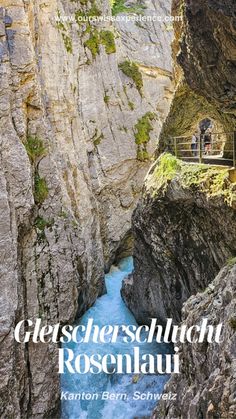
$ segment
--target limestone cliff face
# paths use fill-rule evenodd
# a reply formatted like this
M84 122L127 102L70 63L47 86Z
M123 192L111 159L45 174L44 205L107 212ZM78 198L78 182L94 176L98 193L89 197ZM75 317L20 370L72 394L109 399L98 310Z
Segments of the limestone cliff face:
M188 326L198 324L203 317L207 317L213 324L224 322L223 342L220 346L210 345L197 346L185 344L182 348L182 373L177 377L172 377L165 390L178 394L177 403L162 401L153 414L153 419L203 419L224 418L230 419L236 417L235 398L235 265L235 259L231 260L229 267L223 269L212 284L208 286L230 256L235 256L236 251L235 244L236 223L235 212L235 172L229 175L218 168L184 165L170 156L162 156L152 167L146 179L142 197L135 212L133 220L135 240L134 252L135 268L134 274L123 284L122 294L126 302L140 322L148 322L150 317L157 317L161 323L165 323L167 317L173 317L176 322L184 321ZM235 127L235 53L236 49L235 26L235 2L181 0L173 0L172 5L174 14L182 14L183 20L175 25L175 39L173 45L175 92L170 111L162 130L157 156L166 148L170 137L191 134L201 120L207 117L211 118L220 131L232 131ZM194 295L185 304L181 314L181 307L190 295ZM205 289L202 294L195 294Z
M164 35L159 39L159 24L144 27L106 24L88 25L79 23L79 15L93 14L111 14L108 1L95 3L48 0L44 1L2 0L0 10L0 185L0 247L1 251L0 336L1 347L0 360L0 418L29 418L57 417L59 381L57 373L57 349L48 345L14 345L13 332L14 325L23 318L41 317L45 323L69 322L91 305L104 288L104 268L109 266L120 246L126 247L132 209L137 200L143 178L169 105L172 90L169 42L173 34L163 27ZM166 13L171 4L147 1L150 13ZM138 141L139 127L143 121L152 125L145 143ZM62 16L77 17L77 21L57 20ZM146 52L139 51L138 38ZM139 63L131 67L128 59Z
M235 92L235 64L236 42L235 31L236 21L235 16L236 10L234 1L223 2L219 1L189 1L172 0L172 15L182 16L182 20L175 23L174 28L175 35L172 47L174 67L175 93L170 112L163 127L160 139L159 150L165 150L170 137L186 135L191 135L202 119L209 118L213 121L217 132L226 132L233 131L235 127L235 111L236 107ZM226 142L226 150L228 147L228 142Z
M217 325L223 323L222 341L220 345L215 343L209 344L193 344L185 343L181 348L181 374L173 376L166 386L165 392L177 393L177 400L173 402L161 401L152 415L152 419L180 419L201 418L212 419L216 418L223 419L234 419L236 415L235 393L236 389L236 366L235 362L236 356L236 296L235 292L236 278L236 269L235 260L224 267L215 279L204 292L191 297L183 307L183 321L188 327L201 323L202 318L208 318L210 324Z
M181 319L181 311L183 303L193 294L203 289L212 281L222 265L236 250L235 236L236 232L235 202L236 196L236 185L230 182L227 169L214 168L210 169L205 166L192 166L179 162L172 155L163 155L152 167L146 179L143 193L133 217L134 243L134 273L123 285L122 294L127 304L139 322L144 323L148 322L150 318L157 318L161 324L166 324L166 318L171 317L177 324Z
M198 1L190 0L186 0L183 4L183 10L184 22L179 54L177 58L178 62L184 70L184 74L188 85L194 90L225 112L235 113L236 93L236 74L235 70L236 48L236 6L234 0L228 0L225 3L220 0L202 0Z

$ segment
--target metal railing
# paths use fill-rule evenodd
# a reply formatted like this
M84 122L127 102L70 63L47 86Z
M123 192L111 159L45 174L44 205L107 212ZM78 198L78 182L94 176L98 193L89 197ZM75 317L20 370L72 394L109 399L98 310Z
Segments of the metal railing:
M185 161L224 165L236 167L236 131L233 132L213 132L210 134L202 134L196 137L196 142L191 141L193 136L182 136L170 138L168 149L178 158Z

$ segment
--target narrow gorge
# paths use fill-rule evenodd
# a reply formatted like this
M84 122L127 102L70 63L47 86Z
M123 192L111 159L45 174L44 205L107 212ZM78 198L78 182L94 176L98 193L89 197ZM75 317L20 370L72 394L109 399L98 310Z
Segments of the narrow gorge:
M159 22L139 26L132 22L80 24L79 15L112 15L109 1L54 1L2 0L0 7L0 76L1 200L0 221L1 241L1 321L0 325L1 355L0 418L23 418L58 417L60 383L57 371L57 350L56 346L42 344L16 345L13 335L14 326L23 318L28 319L42 318L45 324L73 322L76 316L80 316L104 291L104 270L108 270L115 258L125 256L131 252L131 215L136 203L164 120L168 112L173 91L170 41L173 35L167 24L163 24L161 34ZM146 14L170 15L170 2L148 2ZM140 140L140 131L147 126L145 141Z
M178 159L171 144L173 137L192 135L202 121L211 121L217 131L235 134L236 102L236 6L234 1L206 0L133 0L127 1L89 0L1 0L0 9L0 337L0 419L120 419L143 419L151 415L152 419L236 419L236 270L236 181L235 168L187 163ZM115 324L123 318L137 324L147 325L153 317L164 327L167 318L172 318L175 324L186 323L189 327L207 316L214 325L224 322L222 346L181 345L181 362L184 367L180 375L173 375L165 386L165 392L177 393L177 400L137 406L120 404L116 411L110 404L97 410L94 404L78 414L78 405L70 409L60 404L61 383L58 373L58 347L51 343L33 343L17 344L14 338L15 325L23 319L41 319L45 325L82 323L89 315L95 316L101 300L104 305L97 321L103 323L104 312L109 318L106 302L115 310L110 320ZM230 138L225 135L221 158L232 158ZM155 377L151 388L162 392L168 377ZM113 264L119 264L118 283L114 282L115 296L109 280L114 270ZM151 383L134 376L131 383L145 391ZM118 390L121 384L131 392L130 383L125 377L113 385ZM151 17L146 21L131 20L135 16ZM153 352L166 349L153 347ZM131 19L111 19L118 16Z
M173 13L183 13L183 21L175 25L175 38L173 43L175 92L170 111L162 129L159 146L156 153L159 157L149 170L140 200L133 216L134 250L134 272L123 283L122 296L138 321L147 324L154 316L164 325L167 318L174 318L177 325L181 321L189 327L200 323L202 319L209 318L214 325L222 323L224 328L221 346L204 344L199 347L195 344L181 344L182 374L173 376L167 384L164 391L177 393L177 401L161 401L152 415L152 419L168 418L173 419L233 419L236 415L236 345L235 324L236 302L236 239L236 200L235 169L202 165L190 165L167 153L170 149L169 137L191 135L201 120L208 118L213 121L216 127L226 133L235 130L236 102L236 75L235 70L236 36L236 9L234 1L176 1L172 3ZM227 154L228 144L226 138L223 155Z

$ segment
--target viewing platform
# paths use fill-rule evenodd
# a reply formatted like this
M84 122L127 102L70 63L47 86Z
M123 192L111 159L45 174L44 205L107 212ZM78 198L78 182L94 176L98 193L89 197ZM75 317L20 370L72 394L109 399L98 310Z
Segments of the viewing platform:
M231 132L213 132L209 135L202 134L196 137L196 141L192 139L195 136L185 136L171 137L168 143L168 151L175 155L177 158L187 162L231 167L236 168L236 131Z

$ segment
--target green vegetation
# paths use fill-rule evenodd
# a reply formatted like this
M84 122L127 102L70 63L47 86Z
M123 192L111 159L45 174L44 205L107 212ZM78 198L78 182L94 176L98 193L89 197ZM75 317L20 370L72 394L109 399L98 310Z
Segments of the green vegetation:
M95 132L95 133L92 138L93 142L94 145L97 146L99 145L104 137L104 135L102 132L98 137L98 130L96 127Z
M128 105L131 110L133 111L135 108L135 106L133 102L131 101L130 100L127 93L127 87L125 84L123 87L124 94L125 94L128 101Z
M116 48L114 35L113 32L112 32L108 30L102 30L100 33L100 37L101 43L105 46L105 50L107 54L111 54L116 52Z
M155 185L155 189L157 189L157 190L162 187L166 187L169 181L170 181L174 178L181 167L181 162L172 155L167 153L168 154L163 154L159 160L157 165L152 175L151 174L151 179L148 180L148 188ZM150 184L149 180L151 180Z
M59 31L65 31L65 33L67 29L66 28L64 24L62 23L64 22L58 21L57 20L56 24ZM60 14L58 10L58 18L60 18Z
M230 205L236 200L236 194L235 185L229 181L229 176L228 169L221 168L212 166L212 167L205 165L189 165L182 163L181 178L185 187L198 187L209 196L212 197L222 196L227 204Z
M90 37L87 41L86 40L84 45L90 50L93 58L96 58L96 55L100 53L99 52L100 39L98 31L95 29L90 35Z
M46 155L47 151L46 147L44 145L43 141L36 136L28 136L26 141L25 143L25 147L30 160L32 164L35 164L37 160L41 158Z
M68 218L68 213L62 210L61 211L59 214L59 217L66 219Z
M93 27L92 22L92 18L101 16L102 12L97 6L95 0L91 0L90 3L93 5L87 10L77 10L75 13L75 18L78 25L85 25L86 29L82 32L85 34L89 34L89 39L86 40L84 44L91 52L93 59L99 54L99 46L104 45L107 54L111 54L116 52L115 38L113 32L106 30L99 30ZM87 6L87 0L82 1L84 2L80 2L82 6Z
M107 95L107 91L104 96L104 101L107 106L108 106L110 98L110 97L111 96Z
M89 17L96 17L101 16L102 13L99 9L95 3L95 1L91 2L93 3L90 9L87 11L86 16Z
M89 23L89 18L92 17L90 18L101 16L102 12L101 11L97 6L95 0L90 0L91 6L88 10L85 11L81 10L77 10L75 13L75 18L78 24L80 24L86 22L86 19ZM87 6L88 4L88 0L83 0L79 3L83 6ZM80 19L80 18L84 18L85 19Z
M149 160L150 157L147 151L148 150L143 149L145 150L141 150L140 148L138 148L137 153L137 159L140 161L144 161Z
M161 160L158 168L155 174L156 174L157 177L159 173L164 179L166 179L167 181L173 179L177 172L180 168L180 163L175 157L170 154L165 154Z
M45 220L43 217L39 216L35 219L34 226L40 232L37 232L38 240L40 242L46 240L45 229L48 228L52 227L54 223L54 219L49 220Z
M64 42L65 47L68 53L72 54L73 50L72 45L72 41L70 37L64 33L62 33L62 37Z
M132 79L136 87L140 94L141 96L142 94L143 82L142 75L139 69L138 65L133 62L127 60L119 64L119 69L128 77Z
M227 260L227 266L232 267L236 264L236 257L233 257Z
M128 103L129 108L133 111L135 108L135 107L134 103L129 100Z
M35 219L34 226L38 229L42 231L44 231L45 228L50 227L53 225L54 221L55 220L48 221L43 218L39 216Z
M158 190L166 187L170 180L176 177L184 188L192 188L197 189L201 192L205 193L210 198L221 196L228 205L232 205L236 200L236 185L230 182L228 169L211 166L212 167L202 164L188 164L179 160L174 155L167 153L163 153L156 163L156 166L152 172L148 177L147 182L147 189L152 189L154 196L158 191Z
M104 136L102 133L100 136L96 138L93 142L95 146L98 146L101 142L101 141L104 137Z
M89 39L83 44L90 50L93 58L97 58L96 57L99 53L99 47L101 44L104 45L106 53L111 54L116 52L116 49L114 35L111 31L105 30L107 31L100 31L100 32L96 29L92 29L94 30L91 30Z
M35 174L34 183L35 181L34 188L34 193L35 203L37 204L41 204L47 198L48 194L48 189L47 184L45 178L41 178L38 173L37 171Z
M61 19L61 15L59 10L57 10L57 16L58 20L56 23L58 30L62 33L62 37L65 47L67 51L67 52L72 54L73 50L72 45L72 41L68 34L67 33L67 28L64 23L59 19Z
M156 115L154 113L148 112L144 115L144 116L140 118L134 128L135 130L135 141L137 145L143 144L147 144L149 142L150 138L150 133L153 129L153 127L151 121L155 120Z
M144 10L145 6L140 4L141 5L129 6L125 6L125 0L110 0L110 2L112 10L112 15L114 16L120 13L136 13L136 14L140 13Z
M155 113L147 112L144 116L140 118L134 128L135 132L135 141L138 146L137 152L137 156L138 160L143 161L149 159L149 156L146 148L147 144L150 140L150 133L153 129L152 122L156 117Z
M75 19L78 25L81 25L81 23L84 23L83 18L86 16L85 13L80 10L77 10L75 13Z
M43 140L40 139L36 136L28 136L25 145L26 150L31 163L33 168L34 178L34 196L36 204L40 204L47 198L48 194L48 188L45 179L40 177L38 171L38 164L41 158L47 155L47 149L44 144Z

